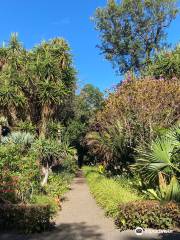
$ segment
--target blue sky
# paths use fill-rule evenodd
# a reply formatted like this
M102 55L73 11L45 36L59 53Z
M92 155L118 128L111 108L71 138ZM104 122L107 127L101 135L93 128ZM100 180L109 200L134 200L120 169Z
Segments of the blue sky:
M70 44L74 58L74 63L78 73L79 81L80 85L87 83L91 83L103 90L112 86L120 81L120 77L116 76L111 64L105 60L96 47L98 40L98 34L94 29L94 24L89 20L98 6L103 6L106 4L106 0L6 0L1 1L0 14L0 20L1 24L0 31L0 42L4 41L8 41L11 32L18 32L21 41L24 43L25 47L30 48L44 39L45 40L59 36L60 37L64 37ZM175 44L180 41L180 17L179 15L168 30L168 39L170 43Z

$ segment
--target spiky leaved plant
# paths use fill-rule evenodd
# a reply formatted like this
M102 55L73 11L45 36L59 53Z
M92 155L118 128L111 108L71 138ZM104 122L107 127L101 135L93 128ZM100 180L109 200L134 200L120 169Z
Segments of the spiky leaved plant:
M179 162L180 152L180 143L179 139L180 135L180 125L174 127L167 131L164 135L159 137L150 144L146 149L142 147L138 148L137 151L138 154L136 163L132 166L133 169L139 172L144 179L146 181L154 187L155 187L157 182L159 182L159 190L157 194L152 189L147 190L155 196L162 200L171 201L169 200L174 200L178 202L180 201L180 166Z

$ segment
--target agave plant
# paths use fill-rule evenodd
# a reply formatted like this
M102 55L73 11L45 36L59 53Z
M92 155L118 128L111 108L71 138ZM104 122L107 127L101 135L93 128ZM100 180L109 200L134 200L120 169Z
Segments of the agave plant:
M171 129L163 136L159 137L155 140L145 149L141 147L137 149L138 155L137 159L136 164L131 167L137 170L146 181L154 186L158 180L159 182L159 192L156 196L163 200L168 200L166 201L173 200L180 201L180 167L178 159L180 155L180 148L179 133L180 127L176 126ZM149 189L148 191L155 196L156 195L153 190Z
M27 147L32 145L31 144L34 142L34 135L31 134L26 132L13 132L12 134L7 137L3 137L1 140L1 143L4 144L10 143L19 144Z

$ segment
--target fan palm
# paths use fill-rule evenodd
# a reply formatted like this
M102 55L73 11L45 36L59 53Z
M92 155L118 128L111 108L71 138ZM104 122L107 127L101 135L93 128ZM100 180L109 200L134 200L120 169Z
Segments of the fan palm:
M162 198L165 200L173 200L180 201L180 185L179 180L180 174L180 170L178 158L179 157L180 149L179 133L180 127L178 126L171 129L163 136L159 137L150 144L147 149L141 147L137 149L138 156L136 160L136 164L131 167L135 169L143 176L145 180L154 185L158 179L159 181L159 186Z

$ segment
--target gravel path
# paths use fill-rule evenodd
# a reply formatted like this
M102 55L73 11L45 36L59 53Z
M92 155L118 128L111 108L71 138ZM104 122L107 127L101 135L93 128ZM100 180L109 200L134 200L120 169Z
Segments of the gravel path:
M172 240L179 239L178 235L170 235L166 234L162 236L157 236L157 234L144 234L141 236L137 236L134 231L129 231L121 232L115 228L113 220L104 216L104 211L99 207L97 205L95 201L92 197L90 193L87 185L84 178L80 173L79 177L75 178L72 184L71 189L65 196L65 200L63 203L62 209L56 219L57 226L55 230L39 234L27 235L29 236L22 235L18 235L10 233L0 233L0 240L136 240L141 239L145 240L156 239Z

